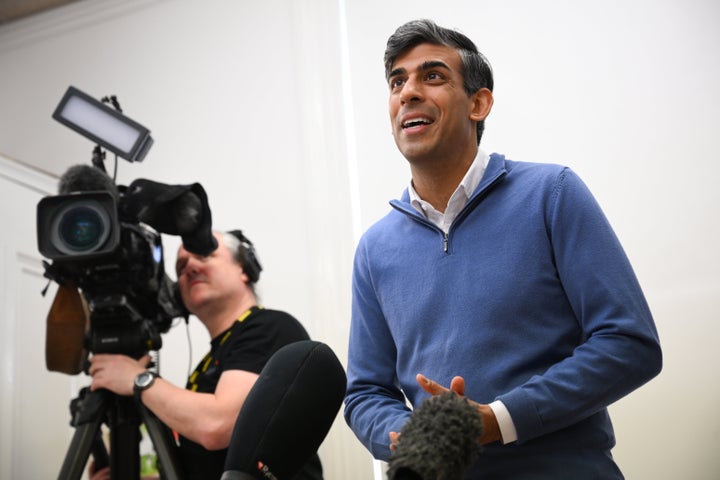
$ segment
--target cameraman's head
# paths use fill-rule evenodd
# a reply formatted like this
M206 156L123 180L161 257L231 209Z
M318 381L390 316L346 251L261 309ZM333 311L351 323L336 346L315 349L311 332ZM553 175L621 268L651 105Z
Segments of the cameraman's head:
M251 306L256 305L255 284L259 277L260 268L250 242L238 230L231 233L212 232L218 242L218 248L207 256L191 253L181 246L178 251L176 266L178 285L183 302L188 310L200 318L216 315L229 315L236 310L238 315Z

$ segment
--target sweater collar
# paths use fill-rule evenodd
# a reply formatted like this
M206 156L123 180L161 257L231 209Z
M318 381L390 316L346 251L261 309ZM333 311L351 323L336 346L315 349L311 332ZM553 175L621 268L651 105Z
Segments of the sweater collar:
M475 188L466 190L470 199L476 196L487 188L495 183L501 177L507 173L506 164L506 159L504 155L499 153L491 153L486 160L487 163L481 178ZM401 202L411 204L412 201L408 186L402 193L400 199ZM470 187L467 184L465 188Z

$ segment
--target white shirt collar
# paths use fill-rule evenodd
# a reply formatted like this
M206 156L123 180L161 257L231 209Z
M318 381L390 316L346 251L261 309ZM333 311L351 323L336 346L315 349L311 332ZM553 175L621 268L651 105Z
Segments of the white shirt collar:
M482 178L489 160L489 155L479 148L476 157L450 199L444 213L437 210L430 204L424 200L418 195L413 186L411 180L408 190L412 206L419 212L440 228L447 233L452 222L467 202L467 201L479 184Z

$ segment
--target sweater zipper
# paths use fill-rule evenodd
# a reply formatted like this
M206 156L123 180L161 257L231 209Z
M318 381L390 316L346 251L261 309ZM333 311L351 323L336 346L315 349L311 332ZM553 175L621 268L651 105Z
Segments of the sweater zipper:
M505 177L506 172L503 170L492 179L489 184L484 187L481 191L476 193L463 208L450 226L449 230L457 228L464 219L477 205L487 194L491 189ZM447 233L428 220L413 209L406 209L403 204L396 200L394 200L389 203L392 207L408 216L412 219L428 227L441 233L442 239L442 249L445 254L449 254L449 232Z
M443 252L447 254L449 250L449 235L446 233L436 225L420 214L415 210L406 209L403 205L395 201L391 201L390 204L393 208L406 215L415 221L427 227L440 233L442 238L442 246Z

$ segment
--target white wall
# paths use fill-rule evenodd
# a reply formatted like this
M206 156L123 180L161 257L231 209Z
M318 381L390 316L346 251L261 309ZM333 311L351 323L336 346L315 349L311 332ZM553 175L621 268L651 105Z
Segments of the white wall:
M614 453L627 478L717 479L720 467L714 441L720 433L720 386L713 368L720 365L719 334L714 327L720 313L719 153L717 143L720 72L720 8L714 0L500 1L487 0L390 2L375 0L275 0L194 2L190 0L96 0L72 5L0 29L0 153L59 175L72 163L88 163L93 144L49 118L66 88L72 84L96 97L117 94L126 114L151 129L155 143L143 164L120 163L120 184L141 177L172 183L200 182L206 187L218 228L241 227L256 244L265 267L260 291L267 306L289 310L304 322L314 337L329 343L344 360L349 312L349 279L353 245L358 233L387 211L387 200L398 195L410 177L407 166L393 144L388 121L382 55L386 39L400 23L425 16L469 34L491 61L496 76L495 106L486 126L483 148L520 160L566 163L583 177L604 207L633 262L656 319L665 353L665 369L658 378L611 407L619 443ZM368 456L339 420L320 452L331 479L370 479ZM181 327L167 335L162 353L167 375L182 384L187 368L187 344ZM191 324L194 362L206 351L207 336L197 322ZM34 219L34 204L18 204L4 188L0 196ZM28 419L28 436L47 430L48 419ZM38 364L32 373L40 384L53 377ZM164 243L171 266L177 241L169 236ZM54 419L55 427L68 429L66 417ZM0 420L12 414L4 399ZM4 312L15 303L0 295ZM54 407L59 400L46 397L47 406ZM35 319L11 327L28 328ZM22 398L31 391L14 392L14 398Z
M69 405L70 395L78 378L45 372L45 319L56 290L54 285L50 287L46 296L41 296L41 291L48 283L42 276L41 258L35 245L35 217L17 206L35 204L54 189L54 182L43 175L0 156L0 191L4 200L0 203L0 217L4 230L0 244L0 479L51 478L56 475L65 452L59 445L65 445L70 439L68 424L70 420ZM43 452L43 462L38 462L38 452ZM56 394L55 401L48 397L48 393ZM54 424L59 428L42 428ZM53 464L55 468L51 470L45 467Z

